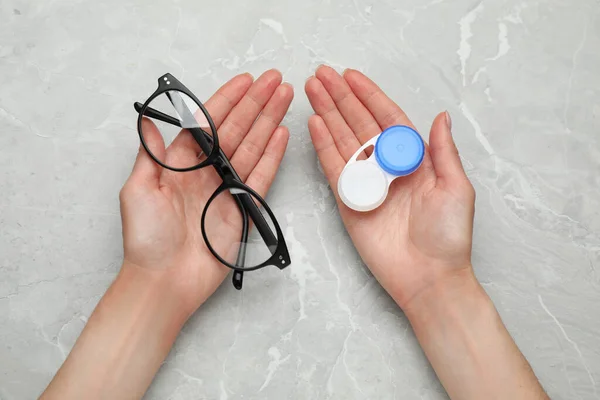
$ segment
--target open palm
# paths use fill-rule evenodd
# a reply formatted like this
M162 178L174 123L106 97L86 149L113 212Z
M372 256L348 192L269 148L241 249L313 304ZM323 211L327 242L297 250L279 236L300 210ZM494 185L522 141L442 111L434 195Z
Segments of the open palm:
M464 172L450 132L450 124L445 113L438 115L433 124L430 137L431 146L427 146L423 163L419 170L412 175L395 180L383 205L371 212L362 213L351 210L341 202L336 190L339 176L346 163L363 144L390 126L403 125L414 127L404 112L374 83L358 71L348 70L341 77L335 70L323 65L307 82L305 89L315 113L309 121L309 130L320 161L336 197L342 218L351 237L363 260L387 291L404 307L420 292L440 280L469 269L470 264L474 203L474 191Z
M215 291L230 270L216 260L206 246L202 236L200 220L206 203L221 181L212 166L189 172L175 172L164 169L154 162L141 147L133 171L121 192L121 211L123 223L125 262L130 266L147 269L169 280L183 296L187 308L192 312ZM289 135L288 129L280 125L293 97L293 90L290 84L282 84L281 73L270 69L255 81L248 73L235 77L220 88L205 104L217 127L222 150L230 159L240 178L264 197L274 179L286 148ZM178 138L165 149L161 136L151 121L144 118L143 127L145 140L153 153L161 158L197 158L193 141ZM210 227L219 235L231 235L231 225L224 219ZM232 212L239 212L233 203L219 203L218 207L230 207Z

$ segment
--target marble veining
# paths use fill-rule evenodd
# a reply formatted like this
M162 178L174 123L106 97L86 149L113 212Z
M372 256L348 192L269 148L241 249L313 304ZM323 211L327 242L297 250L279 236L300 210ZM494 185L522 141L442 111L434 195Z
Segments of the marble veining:
M179 1L2 0L0 8L0 400L34 399L45 387L70 350L93 309L118 270L122 256L118 193L130 170L138 146L132 102L146 100L161 73L172 72L203 100L234 74L247 71L257 75L269 68L278 68L296 89L296 98L285 120L293 136L269 201L282 224L294 263L284 272L269 269L248 275L242 293L225 284L186 324L145 399L443 399L448 398L422 352L407 321L363 265L346 234L310 142L306 122L311 110L302 90L305 80L319 64L360 69L380 84L406 111L426 138L432 118L445 108L451 112L461 157L478 194L473 259L477 275L496 304L508 328L553 399L600 399L600 52L600 3L596 0L451 0L255 1L251 2Z

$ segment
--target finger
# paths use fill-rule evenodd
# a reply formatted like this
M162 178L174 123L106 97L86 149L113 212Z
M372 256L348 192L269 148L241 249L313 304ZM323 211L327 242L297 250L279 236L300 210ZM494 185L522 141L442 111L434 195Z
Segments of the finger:
M252 85L243 97L224 120L219 130L220 145L225 154L229 157L233 154L248 132L268 101L282 82L282 75L278 70L272 69L261 75Z
M308 126L312 142L325 175L333 191L337 195L337 183L340 175L345 165L345 161L339 152L335 144L334 140L325 123L319 115L314 115L309 118Z
M275 177L284 155L289 138L289 130L284 126L277 128L269 141L265 150L261 158L254 169L250 174L246 182L246 184L256 191L261 197L265 197Z
M149 187L158 187L159 178L162 168L153 160L140 143L140 148L129 180L141 185L146 185ZM141 129L144 141L154 156L161 161L165 161L165 145L162 136L153 122L145 116L142 120L142 127Z
M294 95L292 85L285 83L279 86L250 130L242 142L236 150L231 161L233 166L242 180L246 179L254 168L262 156L269 140L282 121L289 107Z
M443 184L449 184L467 179L466 175L459 156L458 150L452 137L451 128L451 120L448 113L441 113L434 120L430 134L430 150L435 171L439 181Z
M236 76L226 83L220 88L204 104L215 124L218 129L231 111L240 101L252 85L254 81L254 79L250 73L245 73Z
M307 80L305 86L305 90L312 107L317 115L321 117L325 123L340 153L345 160L349 160L352 156L360 147L360 143L340 113L335 103L319 79L312 77Z
M360 101L368 110L372 114L382 130L384 130L395 125L405 125L416 129L410 120L401 108L393 101L371 80L359 71L349 69L344 73L344 78L352 90Z
M360 101L356 96L344 78L332 68L324 65L317 69L315 75L321 82L333 100L344 119L356 136L361 144L363 144L381 132L381 129L373 116Z

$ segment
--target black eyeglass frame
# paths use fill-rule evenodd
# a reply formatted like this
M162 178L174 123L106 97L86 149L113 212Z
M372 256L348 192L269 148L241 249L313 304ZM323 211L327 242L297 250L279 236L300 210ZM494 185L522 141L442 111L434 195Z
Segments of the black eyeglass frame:
M217 129L208 111L193 93L173 76L168 73L161 76L158 80L158 88L143 104L136 102L133 106L138 113L137 128L141 144L153 160L164 168L177 172L185 172L197 170L211 165L223 181L208 200L204 208L201 219L201 225L202 235L207 247L216 259L234 271L232 280L234 287L238 290L242 288L243 276L243 271L253 271L271 265L283 269L290 265L291 261L283 233L277 220L272 211L264 199L250 187L244 184L219 145ZM185 168L175 168L164 163L153 154L145 140L142 132L142 122L144 117L150 117L177 126L181 126L180 120L149 107L150 103L160 95L166 94L172 102L170 92L179 92L187 96L194 101L204 115L209 125L212 135L200 128L182 128L189 131L207 158L201 161L197 165ZM212 202L219 194L232 189L239 189L248 193L238 194L232 193L243 219L241 244L235 265L226 261L215 251L206 234L205 221L207 211ZM248 215L271 252L271 257L261 264L247 268L239 268L245 260L245 246L247 242L249 228ZM276 232L276 237L252 198L258 201L271 219Z

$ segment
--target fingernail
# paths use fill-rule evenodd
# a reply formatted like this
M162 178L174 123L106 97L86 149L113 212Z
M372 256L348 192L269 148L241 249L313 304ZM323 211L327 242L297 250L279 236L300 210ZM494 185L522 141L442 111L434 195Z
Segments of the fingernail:
M452 131L452 119L448 111L445 112L446 123L449 131Z

